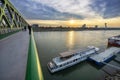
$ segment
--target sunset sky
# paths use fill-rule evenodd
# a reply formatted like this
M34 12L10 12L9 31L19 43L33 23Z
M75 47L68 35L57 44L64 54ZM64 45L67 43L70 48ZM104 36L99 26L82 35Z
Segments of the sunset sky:
M10 0L13 4L20 12L30 24L36 24L44 25L49 26L47 25L56 26L62 25L64 26L79 27L84 24L87 24L88 27L96 25L101 26L101 27L104 26L104 23L108 23L108 26L113 27L120 27L120 0Z

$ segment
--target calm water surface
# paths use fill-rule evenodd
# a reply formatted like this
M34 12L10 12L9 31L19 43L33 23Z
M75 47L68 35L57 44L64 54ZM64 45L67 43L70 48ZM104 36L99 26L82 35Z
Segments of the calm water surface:
M37 46L40 60L44 77L45 80L102 80L105 78L103 77L110 74L107 73L112 73L118 69L112 67L106 66L105 66L101 68L96 67L94 64L86 61L78 64L74 66L61 71L54 74L50 74L50 73L47 68L47 63L52 60L52 58L56 57L60 54L59 53L70 50L79 49L79 48L82 49L86 47L91 45L94 46L98 47L102 50L99 51L104 51L107 47L107 39L112 36L119 35L120 33L120 31L68 31L64 32L36 32L34 33ZM113 60L108 63L119 67L120 67L120 63L114 60ZM118 54L117 57L120 57Z

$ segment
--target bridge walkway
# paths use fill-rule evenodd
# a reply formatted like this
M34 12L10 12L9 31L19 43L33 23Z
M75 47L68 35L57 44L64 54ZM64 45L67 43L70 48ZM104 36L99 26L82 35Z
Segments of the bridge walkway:
M28 54L29 42L29 36L28 31L21 31L8 37L4 39L0 40L0 80L25 80L26 69L27 59Z

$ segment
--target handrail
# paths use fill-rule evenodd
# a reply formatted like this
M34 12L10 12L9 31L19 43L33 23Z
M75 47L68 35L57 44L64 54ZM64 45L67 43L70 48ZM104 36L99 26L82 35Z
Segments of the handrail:
M32 32L30 38L29 46L28 57L27 65L26 76L25 80L44 80L41 67L39 60L38 54L35 42L34 38L33 31Z

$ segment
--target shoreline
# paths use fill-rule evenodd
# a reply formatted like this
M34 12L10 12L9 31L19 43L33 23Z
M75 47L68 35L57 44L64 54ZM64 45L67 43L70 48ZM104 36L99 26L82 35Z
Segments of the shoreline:
M62 27L64 28L56 27L33 27L33 31L36 32L41 32L54 31L106 31L117 30L115 31L120 30L120 28L83 28L85 29L81 28L68 28Z

